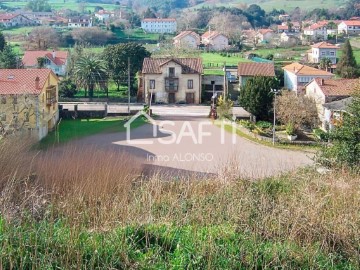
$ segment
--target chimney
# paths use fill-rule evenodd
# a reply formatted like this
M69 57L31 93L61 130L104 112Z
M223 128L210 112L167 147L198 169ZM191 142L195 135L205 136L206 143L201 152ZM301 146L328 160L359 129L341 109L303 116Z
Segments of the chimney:
M56 55L55 51L53 49L52 54L53 59L55 59Z
M40 88L39 81L40 83L40 78L38 77L36 77L35 82L35 88L38 89Z

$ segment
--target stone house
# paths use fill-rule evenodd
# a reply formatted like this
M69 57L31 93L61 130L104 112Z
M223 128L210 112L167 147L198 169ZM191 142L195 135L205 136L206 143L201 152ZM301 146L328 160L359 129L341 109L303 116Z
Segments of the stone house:
M56 125L59 119L58 106L58 77L49 69L0 69L0 133L15 131L21 131L26 134L28 134L39 140L46 136Z
M0 25L1 25L6 28L10 27L14 27L29 26L36 24L34 21L24 16L24 15L19 14L3 13L5 14L0 14Z
M201 58L145 58L144 60L141 74L139 75L138 100L145 100L146 103L167 103L171 104L178 103L197 104L201 103L202 78L203 68Z
M259 29L257 32L256 37L258 42L265 42L263 41L269 42L272 38L274 35L274 31L271 29Z
M228 48L229 46L229 41L227 37L219 32L210 30L206 32L201 36L201 43L205 45L209 50L218 51L224 50Z

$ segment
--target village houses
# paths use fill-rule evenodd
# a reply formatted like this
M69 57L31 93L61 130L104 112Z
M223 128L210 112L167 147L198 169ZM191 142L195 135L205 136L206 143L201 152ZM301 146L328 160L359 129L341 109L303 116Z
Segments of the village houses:
M201 43L204 44L207 49L213 51L219 51L227 49L229 46L229 42L228 38L224 35L217 31L214 31L210 30L206 32L201 36Z
M93 26L93 24L91 16L75 16L77 17L72 17L68 19L68 27L71 28L91 27Z
M202 75L203 71L202 60L199 58L145 58L143 64L142 71L139 77L138 99L143 98L146 103L170 103L168 104L178 103L197 104L201 103L201 95Z
M264 42L268 42L272 39L274 35L274 31L270 29L258 29L256 36L256 38L259 43Z
M337 56L338 46L331 44L327 42L320 42L311 46L311 50L308 55L308 59L310 63L320 63L322 59L326 58L330 59L332 64L336 64L337 62Z
M359 83L359 79L332 79L314 78L310 83L306 85L305 90L306 96L314 100L317 108L318 114L322 129L327 130L333 126L335 121L341 117L341 112L335 108L340 109L338 105L345 105L338 102L336 104L332 103L334 102L349 98L354 91L356 87ZM338 115L334 115L334 108L336 112L337 110Z
M331 79L335 75L329 72L311 67L295 62L284 67L283 66L284 74L284 86L288 89L297 93L303 93L305 89L305 85L315 78Z
M66 69L67 67L69 54L68 51L25 51L22 61L24 68L37 68L39 64L38 63L38 59L40 58L44 58L44 68L46 68L50 69L58 76L64 76L66 73Z
M6 28L10 27L29 26L33 25L36 23L34 21L24 16L24 15L19 14L3 13L5 14L0 14L0 26L2 26Z
M196 33L192 31L182 31L182 32L177 35L177 36L173 38L173 43L176 48L188 48L195 49L199 47L201 40L200 36Z
M341 34L355 35L360 33L360 20L350 20L346 21L342 21L338 26L338 33Z
M303 29L303 39L307 39L313 41L323 41L327 40L327 28L326 24L323 24L315 23Z
M3 133L6 130L21 131L26 134L30 134L35 138L39 140L46 136L48 132L54 128L59 118L58 107L58 77L49 69L0 69L0 128Z

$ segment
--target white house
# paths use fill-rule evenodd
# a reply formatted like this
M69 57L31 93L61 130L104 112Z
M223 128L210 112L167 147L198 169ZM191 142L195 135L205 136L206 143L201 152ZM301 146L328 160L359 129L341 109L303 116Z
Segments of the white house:
M284 86L288 89L300 93L304 91L305 85L315 78L319 78L328 79L334 77L334 74L326 71L307 66L301 64L296 62L289 65L283 67L284 73Z
M192 31L183 31L175 37L173 39L173 43L175 47L180 48L186 48L197 49L200 44L201 40L200 36L196 33Z
M177 103L198 104L201 102L202 78L203 68L201 58L145 58L143 64L142 71L139 76L138 99L143 100L148 103Z
M325 42L319 42L319 43L312 45L311 51L312 52L308 54L308 58L309 62L314 63L320 63L321 59L326 58L330 59L333 65L337 63L337 53L338 47L335 45Z
M305 39L309 39L313 41L327 40L327 28L325 24L323 24L315 23L310 26L303 29L303 36Z
M100 21L104 22L109 20L110 18L114 18L115 16L115 12L111 11L104 10L100 10L94 14L96 18Z
M92 18L89 16L80 16L78 17L73 17L68 19L68 27L71 28L89 27L91 27L93 26L92 22Z
M68 57L69 55L67 51L25 51L22 61L24 68L38 68L38 58L45 58L45 63L44 68L47 68L52 70L55 74L59 76L63 76L66 74L66 70L68 62Z
M218 51L227 49L229 46L229 42L228 38L224 35L216 31L212 31L210 30L206 32L201 36L201 43L203 44L210 50Z
M342 21L338 26L338 33L341 34L343 33L351 35L354 34L359 34L360 32L360 21L358 20L351 20L347 21Z
M9 27L28 26L33 25L36 23L34 21L20 14L16 14L4 13L5 14L0 14L0 25L1 25L6 28Z
M145 31L149 33L175 33L177 28L177 24L176 19L172 18L146 18L141 21L141 28Z
M329 120L329 116L326 112L326 106L323 105L348 98L352 94L356 87L359 83L359 79L330 79L314 78L310 83L306 85L305 90L306 96L313 99L315 101L317 108L319 119L322 124L323 129L327 130L330 124Z

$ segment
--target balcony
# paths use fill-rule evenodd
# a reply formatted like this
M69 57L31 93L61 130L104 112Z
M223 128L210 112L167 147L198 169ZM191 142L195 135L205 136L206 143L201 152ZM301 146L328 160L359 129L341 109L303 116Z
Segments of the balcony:
M165 79L165 91L168 92L177 92L179 87L179 79L177 78L172 77L168 77L166 78Z
M55 104L57 101L56 86L53 85L46 88L46 104L47 106L51 106Z

